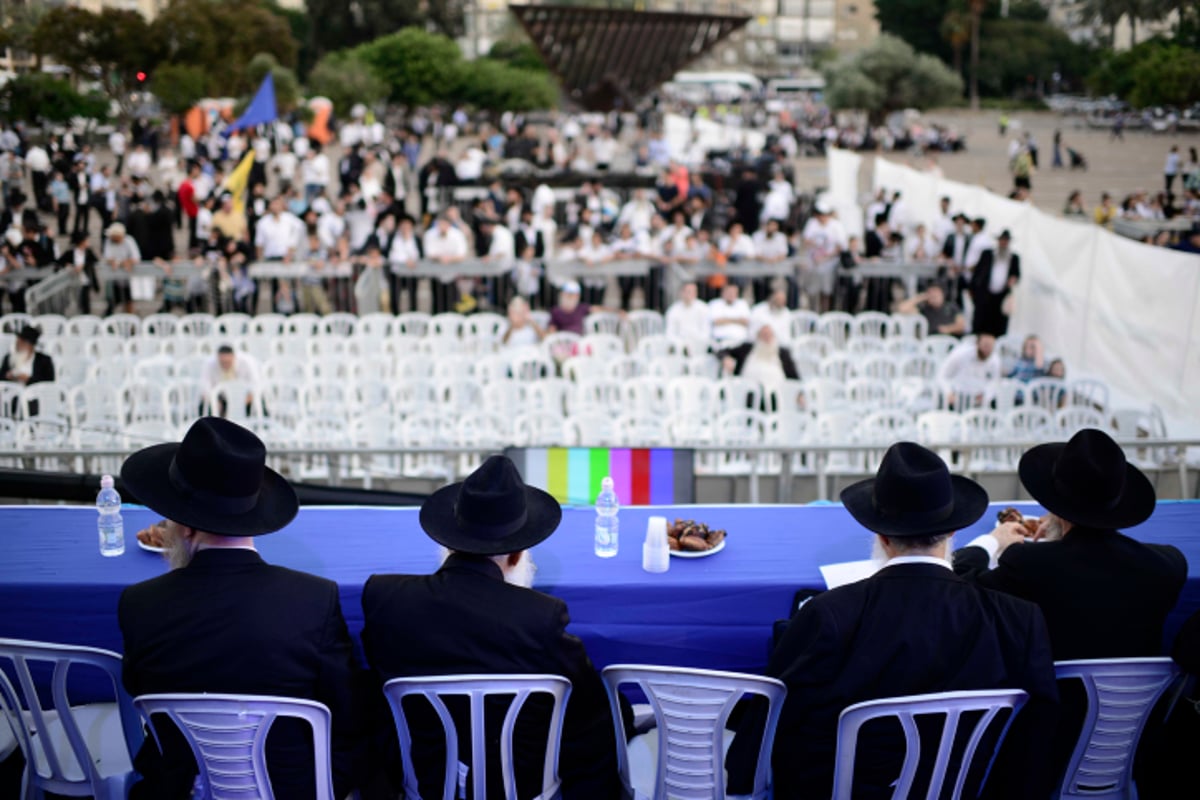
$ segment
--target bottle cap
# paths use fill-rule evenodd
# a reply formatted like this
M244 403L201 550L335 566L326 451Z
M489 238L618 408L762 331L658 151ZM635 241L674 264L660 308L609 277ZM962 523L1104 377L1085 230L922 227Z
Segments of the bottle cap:
M114 478L110 475L103 475L100 481L100 485L102 489L106 489L113 488L114 484Z

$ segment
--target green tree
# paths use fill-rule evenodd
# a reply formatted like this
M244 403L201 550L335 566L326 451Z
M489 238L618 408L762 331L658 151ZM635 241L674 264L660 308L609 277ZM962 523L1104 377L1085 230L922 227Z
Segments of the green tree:
M464 80L464 63L461 52L455 42L443 35L433 34L414 28L407 28L377 39L353 49L353 55L371 68L376 75L388 85L391 101L411 106L424 105L457 97Z
M248 76L247 67L257 53L268 53L281 65L290 69L296 64L297 45L286 20L274 14L257 0L175 0L156 17L152 27L152 35L163 46L163 60L200 67L207 77L207 93L213 96L240 96L254 91L258 85Z
M1047 22L1010 19L991 19L984 22L981 40L981 66L979 76L981 88L987 95L1008 95L1022 91L1028 94L1040 94L1042 87L1056 71L1067 85L1081 84L1090 69L1092 54L1088 47L1072 41L1066 33Z
M505 63L512 67L540 72L548 71L535 46L527 40L523 41L508 39L502 39L495 42L489 50L488 57L493 60Z
M463 3L455 0L357 0L349 5L343 0L304 0L309 19L319 22L312 26L311 50L318 58L326 53L367 43L373 40L383 31L397 31L411 27L437 32L450 37L460 36L463 32Z
M838 62L826 72L826 97L832 107L867 110L874 125L891 112L907 108L923 109L952 103L962 96L962 79L934 56L918 53L908 44L893 36L883 34L874 45Z
M1161 105L1187 106L1200 100L1200 52L1171 43L1159 43L1155 47L1146 49L1132 69L1133 86L1128 98L1129 102L1138 107Z
M346 116L356 103L372 107L388 97L389 85L376 75L369 66L348 51L338 51L325 55L315 66L308 77L308 88L311 96L323 96L332 101L336 113Z
M205 97L206 76L200 68L189 65L165 63L157 66L150 83L150 89L165 111L172 115L184 114Z
M882 33L889 34L903 40L919 51L936 55L946 61L953 57L952 49L940 32L942 23L951 7L951 0L876 0L876 17L880 23Z
M490 58L483 58L467 63L459 96L463 101L478 108L496 111L510 110L523 111L553 108L557 105L558 91L555 83L547 72L518 68Z
M0 106L9 118L25 120L36 124L41 121L63 123L79 118L102 121L108 117L109 102L99 93L80 94L68 82L44 73L32 73L19 76L7 82L0 90Z

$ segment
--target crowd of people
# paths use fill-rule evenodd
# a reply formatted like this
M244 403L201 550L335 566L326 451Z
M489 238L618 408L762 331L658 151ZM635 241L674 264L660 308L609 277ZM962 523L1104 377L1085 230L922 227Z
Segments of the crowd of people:
M132 695L167 692L259 693L316 700L331 710L334 783L338 797L357 787L365 798L394 797L405 777L428 797L443 787L442 722L414 706L407 714L415 775L405 775L380 686L391 678L464 674L553 674L571 680L559 765L564 798L618 797L617 748L637 734L628 701L621 697L614 716L584 642L570 632L565 602L534 587L533 548L553 534L563 514L553 497L524 483L510 460L494 455L463 481L436 491L421 507L420 526L443 551L442 565L433 575L375 575L364 584L362 647L367 669L357 660L334 582L268 564L256 551L256 537L286 528L299 510L289 483L265 466L266 448L253 434L225 420L203 418L179 442L132 454L120 470L125 488L159 514L170 572L124 590L117 610L124 639L123 683ZM1028 694L991 770L966 775L972 797L986 775L985 798L1048 798L1074 744L1084 707L1055 683L1055 660L1158 656L1165 624L1187 577L1186 559L1175 547L1142 543L1120 532L1144 522L1155 509L1155 488L1105 433L1086 429L1065 443L1042 444L1023 454L1019 473L1026 489L1046 510L1029 545L1025 523L1006 521L953 553L951 537L988 513L988 492L969 478L951 475L940 456L914 443L897 443L887 451L875 476L842 490L846 510L872 536L873 577L819 594L797 608L775 643L765 672L787 688L769 758L775 797L828 795L833 774L838 716L848 706L865 700L950 690L1016 689ZM149 738L133 762L142 777L132 797L182 797L191 790L196 769L183 741L160 731L160 746ZM752 701L729 718L733 739L725 763L730 793L749 793L757 772L767 708ZM310 796L313 776L303 734L290 729L267 740L267 762L276 796ZM531 699L535 712L517 721L512 766L521 791L540 793L548 707ZM904 752L903 737L874 730L866 768L855 774L855 796L889 796ZM1187 670L1200 670L1200 617L1192 617L1174 643L1174 657ZM1171 770L1143 778L1138 794L1152 798L1156 781L1170 786ZM499 769L489 769L489 796L502 794ZM492 743L500 736L498 717L485 723Z

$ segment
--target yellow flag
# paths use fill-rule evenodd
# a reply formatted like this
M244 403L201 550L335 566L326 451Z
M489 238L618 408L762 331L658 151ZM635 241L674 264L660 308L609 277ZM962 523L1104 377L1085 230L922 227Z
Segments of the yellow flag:
M254 159L254 153L251 148L246 154L238 165L226 178L222 185L221 189L230 193L233 199L233 207L235 212L241 214L245 213L245 197L248 187L249 178Z

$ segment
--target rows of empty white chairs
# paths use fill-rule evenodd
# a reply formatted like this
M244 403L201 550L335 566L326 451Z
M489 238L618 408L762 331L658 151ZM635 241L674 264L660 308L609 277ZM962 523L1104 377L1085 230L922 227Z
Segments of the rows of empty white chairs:
M120 685L121 655L105 650L0 638L0 665L16 673L15 684L0 670L0 712L14 727L10 742L0 739L0 760L19 747L26 759L24 780L30 797L49 791L114 800L126 797L135 779L131 757L143 743L143 721L154 731L168 717L198 755L200 796L272 795L263 755L268 730L277 716L300 718L312 729L314 748L311 764L319 800L332 800L329 708L314 701L250 695L164 694L131 698ZM601 674L615 723L618 770L626 796L660 800L686 790L689 797L721 797L725 780L721 756L730 734L723 728L735 704L747 696L761 698L767 710L751 797L769 797L770 763L778 714L788 691L782 682L769 677L677 667L628 664L607 666ZM416 796L412 751L412 697L420 697L437 709L447 744L444 797L466 787L455 764L460 740L476 755L469 779L476 798L486 794L493 747L499 750L506 800L517 800L511 769L515 742L512 724L531 695L545 695L551 709L544 747L542 797L559 796L558 759L570 681L557 675L452 675L392 679L382 687L397 726L409 796ZM876 699L847 707L840 715L832 764L834 800L853 798L858 732L874 719L895 719L905 731L903 760L895 796L909 796L919 765L939 753L928 780L930 796L959 798L968 772L990 762L1027 696L1023 691L999 688ZM1137 797L1132 766L1144 725L1159 698L1180 680L1176 665L1167 657L1057 662L1058 680L1081 682L1090 707L1056 797L1099 796L1094 787L1102 780L1108 797ZM115 702L68 706L66 686L72 665L107 674L114 686ZM638 735L626 742L618 694L633 688L648 702L639 715ZM511 697L499 742L483 724L483 703ZM917 718L945 718L938 735L917 734ZM455 718L446 710L449 697L470 704L468 719ZM54 691L38 695L34 673L53 674ZM954 741L968 742L953 758L947 756Z

